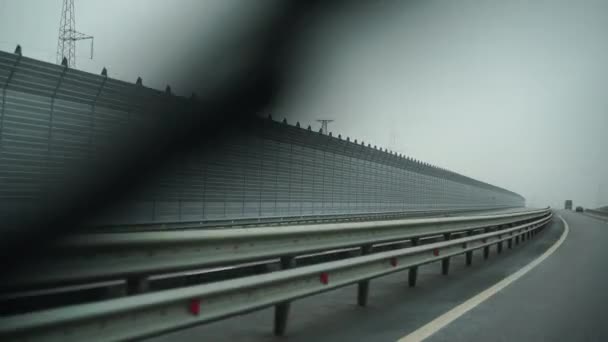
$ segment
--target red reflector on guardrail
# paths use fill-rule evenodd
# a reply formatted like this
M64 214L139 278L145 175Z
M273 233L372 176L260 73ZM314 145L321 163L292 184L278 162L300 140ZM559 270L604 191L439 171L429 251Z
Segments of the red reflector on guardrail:
M396 267L398 264L398 259L395 257L394 257L390 259L390 262L391 266Z
M198 299L192 299L189 304L189 310L191 314L198 316L200 313L200 300Z
M439 256L439 249L435 248L433 251L433 255L435 256Z
M328 284L329 280L329 276L328 273L324 272L323 271L320 275L320 282L325 285Z

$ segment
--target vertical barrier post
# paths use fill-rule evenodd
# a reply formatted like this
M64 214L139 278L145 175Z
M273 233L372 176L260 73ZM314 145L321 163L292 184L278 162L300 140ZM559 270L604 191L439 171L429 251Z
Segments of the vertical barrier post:
M363 280L358 283L358 295L357 299L358 301L358 305L363 307L367 305L368 296L369 290L369 284L370 280ZM365 245L361 247L361 254L364 255L371 253L372 247L372 245Z
M502 253L503 246L503 242L502 240L498 242L497 247L497 252L498 254ZM498 235L498 238L501 239L502 239L502 235Z
M288 167L289 171L288 182L287 205L287 216L291 216L292 214L291 212L293 196L292 195L292 179L294 175L293 162L293 142L290 141L289 146L289 162ZM298 121L298 125L299 127L299 123Z
M10 71L2 88L2 100L0 110L0 155L2 155L3 147L4 125L6 107L6 103L7 91L10 84L14 76L15 72L21 61L22 57L22 51L20 45L17 45L14 53L18 55Z
M418 266L413 266L409 268L408 273L408 283L409 287L415 287L416 285L418 270ZM418 246L419 244L419 239L414 237L411 241L411 242L413 246Z
M490 246L488 245L483 248L483 256L484 260L489 258ZM490 228L485 228L484 231L484 233L488 233L490 230ZM485 244L485 239L484 242Z
M442 275L448 275L449 271L450 261L450 257L445 257L447 258L442 259ZM451 236L451 234L450 233L449 233L444 234L445 241L450 240Z
M50 96L51 100L49 114L48 123L47 142L47 146L45 162L45 166L48 170L45 179L43 180L46 194L45 197L47 197L52 186L51 184L54 183L53 173L55 173L53 160L52 159L53 137L53 129L55 113L55 106L57 95L62 84L65 76L68 70L68 63L66 58L64 56L62 63L63 68L60 74L52 94Z
M127 279L126 288L127 295L132 295L139 294L147 292L148 288L149 288L149 284L148 280L146 276L134 276Z
M466 266L470 266L472 263L473 251L471 250L466 252ZM473 231L468 231L467 234L467 236L471 236L473 235Z
M442 260L442 275L448 275L449 271L450 261L450 257L448 257L443 259Z
M287 302L282 302L275 305L274 328L274 332L275 336L283 336L286 330L290 305L290 301L285 301ZM295 267L295 258L292 256L285 256L280 258L281 268L283 269L287 269Z

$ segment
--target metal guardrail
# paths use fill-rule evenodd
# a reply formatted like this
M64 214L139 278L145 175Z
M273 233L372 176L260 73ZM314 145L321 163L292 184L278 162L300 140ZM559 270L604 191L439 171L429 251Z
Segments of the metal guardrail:
M143 276L199 268L278 257L291 256L353 246L360 246L475 230L492 226L499 226L533 219L546 214L548 209L493 215L356 222L247 229L192 230L125 233L84 234L66 239L55 245L46 259L37 263L37 269L28 269L11 277L11 283L3 285L10 287L29 285L61 284Z
M275 320L275 334L284 332L287 315L288 301L359 282L359 305L365 305L367 298L368 280L373 278L408 269L410 273L410 286L415 285L418 266L442 260L442 273L449 273L450 257L466 253L466 263L471 264L473 250L483 249L486 259L491 245L496 245L500 254L505 241L509 248L535 234L552 219L552 215L546 209L544 217L536 220L503 230L409 248L367 255L309 266L203 285L157 292L100 302L53 309L0 319L0 337L7 340L48 341L72 341L93 340L116 341L144 337L158 334L245 313L273 305L277 305Z
M608 219L608 211L600 210L589 209L585 209L584 212L587 213L594 215L595 215Z

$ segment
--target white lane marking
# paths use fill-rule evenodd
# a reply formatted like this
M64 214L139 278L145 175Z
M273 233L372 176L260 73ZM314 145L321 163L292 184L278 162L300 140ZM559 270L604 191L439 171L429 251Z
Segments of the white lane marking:
M564 230L559 240L553 246L540 256L516 272L511 275L457 306L411 333L399 339L398 342L408 342L421 341L429 337L442 328L446 326L464 314L489 298L523 276L547 258L559 248L566 238L569 232L569 227L567 223L560 214L560 218L564 224Z

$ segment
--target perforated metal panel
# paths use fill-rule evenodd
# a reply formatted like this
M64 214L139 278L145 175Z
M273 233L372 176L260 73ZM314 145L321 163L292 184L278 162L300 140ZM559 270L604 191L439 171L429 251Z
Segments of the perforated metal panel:
M515 193L444 170L425 165L400 156L266 119L248 135L216 147L213 154L204 155L195 153L167 168L150 188L150 192L133 200L130 209L120 210L124 215L108 218L108 222L143 222L176 221L356 213L425 209L487 208L524 206L524 199Z
M205 220L213 219L360 213L418 209L461 208L490 208L525 205L520 195L470 178L357 143L268 120L261 120L249 135L239 137L215 148L212 154L192 153L173 165L164 166L158 178L129 202L121 204L111 215L99 220L105 223L122 223ZM0 51L0 202L4 210L27 204L27 200L41 196L46 185L64 177L72 162L95 159L121 135L127 134L143 123L168 113L172 114L189 105L188 100L148 88L50 64Z

